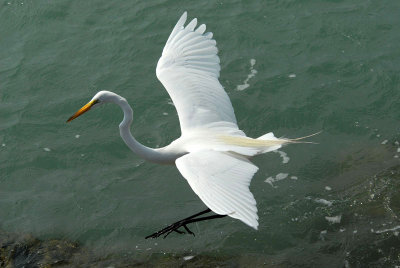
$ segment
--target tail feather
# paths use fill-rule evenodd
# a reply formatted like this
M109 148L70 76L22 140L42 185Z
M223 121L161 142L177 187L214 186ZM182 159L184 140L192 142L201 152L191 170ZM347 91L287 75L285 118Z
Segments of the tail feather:
M262 140L263 142L263 149L258 153L266 153L268 152L277 150L281 148L283 144L287 143L286 139L280 139L275 137L272 131L268 133L263 135L257 138L257 140Z
M274 132L270 132L268 133L263 135L257 138L259 140L277 140L279 139L275 137L273 133Z
M294 139L280 138L275 137L273 133L270 132L261 136L256 139L248 138L250 137L232 136L221 136L219 137L223 143L224 146L220 148L222 152L228 150L244 155L251 156L277 150L281 148L283 145L293 143L308 143L315 144L314 142L304 141L302 140L304 139L318 134L322 131L306 136ZM230 147L226 147L227 144Z
M315 142L305 141L302 140L319 134L323 131L318 131L320 132L313 133L313 134L302 137L292 139L282 138L276 138L272 132L270 132L261 136L256 139L258 140L262 140L264 144L262 144L266 147L259 153L264 153L277 150L283 146L283 145L293 143L301 143L316 144Z
M297 138L291 139L285 139L289 142L287 143L305 143L312 144L316 144L318 143L307 141L300 141L306 138L308 138L319 134L323 132L321 131L314 133L309 135Z

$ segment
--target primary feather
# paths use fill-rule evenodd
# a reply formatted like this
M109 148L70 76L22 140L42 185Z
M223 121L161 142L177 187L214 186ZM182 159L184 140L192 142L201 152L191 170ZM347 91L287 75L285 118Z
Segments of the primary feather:
M233 108L228 96L221 85L218 80L220 68L215 39L211 39L209 34L203 34L206 27L204 24L195 29L197 23L196 19L192 20L186 27L184 25L188 14L185 12L180 19L172 31L165 46L161 57L158 62L156 72L158 78L162 83L168 92L177 110L181 127L181 131L183 135L188 132L199 127L204 128L212 128L214 122L227 122L232 123L232 127L237 129L236 120Z

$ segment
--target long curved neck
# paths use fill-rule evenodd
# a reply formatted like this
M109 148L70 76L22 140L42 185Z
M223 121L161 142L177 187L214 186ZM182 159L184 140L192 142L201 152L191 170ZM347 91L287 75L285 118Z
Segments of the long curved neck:
M119 126L121 136L124 141L129 148L135 153L141 157L149 161L159 163L171 163L176 159L171 159L171 155L159 149L150 148L138 142L133 136L130 131L130 127L133 119L133 112L131 107L126 100L126 99L120 96L116 95L118 97L113 101L120 106L124 113L124 117L122 121Z

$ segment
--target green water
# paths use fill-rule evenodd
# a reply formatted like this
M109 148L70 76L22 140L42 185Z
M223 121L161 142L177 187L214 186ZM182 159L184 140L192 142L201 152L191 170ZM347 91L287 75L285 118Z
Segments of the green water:
M180 254L210 254L254 256L270 264L343 266L364 263L399 264L400 201L398 175L400 151L400 31L399 1L155 1L89 1L7 0L0 3L0 229L16 232L29 232L41 238L62 238L77 241L99 252L114 252L139 256L168 252ZM165 146L180 135L177 115L167 93L155 75L156 64L171 30L185 9L191 19L196 17L212 31L217 42L222 69L220 79L233 104L240 128L253 138L272 131L278 136L297 137L323 130L322 134L311 139L319 144L291 145L281 149L289 159L275 152L255 158L254 163L260 167L251 184L259 209L259 230L255 231L237 220L226 218L192 225L197 237L174 234L167 239L145 240L145 236L172 222L206 208L175 168L145 162L133 154L120 139L118 126L123 114L116 105L108 105L90 112L69 124L65 120L100 90L111 90L125 97L134 109L134 121L132 131L139 141L150 147ZM339 216L341 222L333 223L325 218ZM238 90L242 84L249 84L244 90Z

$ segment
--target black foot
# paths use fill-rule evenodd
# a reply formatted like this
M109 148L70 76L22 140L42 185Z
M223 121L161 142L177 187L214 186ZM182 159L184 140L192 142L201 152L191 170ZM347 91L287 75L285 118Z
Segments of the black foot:
M195 235L187 226L187 224L200 221L224 217L227 215L214 215L205 217L197 218L195 218L199 216L210 212L212 210L208 209L201 212L184 219L181 220L172 224L165 228L146 237L146 239L151 238L157 238L162 235L164 235L164 240L171 232L176 232L180 234L192 234L194 237ZM186 232L178 229L182 227L186 230Z
M164 240L170 233L175 232L176 232L180 234L185 234L187 231L187 234L191 234L194 236L196 235L186 226L187 222L185 220L181 220L181 221L176 222L163 229L148 236L146 236L146 239L151 238L157 238L160 236L164 235ZM183 227L186 231L186 232L179 230L180 227Z

